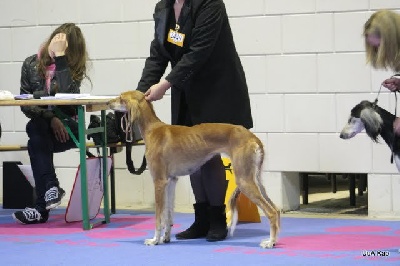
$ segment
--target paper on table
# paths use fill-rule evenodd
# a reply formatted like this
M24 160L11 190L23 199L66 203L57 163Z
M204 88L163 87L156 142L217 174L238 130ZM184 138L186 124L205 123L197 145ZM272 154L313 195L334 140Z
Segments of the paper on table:
M119 96L106 96L94 95L90 95L88 96L78 98L81 99L87 100L96 99L113 99Z
M84 97L90 96L90 94L85 94L67 93L57 93L53 96L45 96L40 98L43 99L78 99Z
M9 91L4 90L0 90L0 100L9 100L14 99L14 95Z
M31 187L35 187L35 181L34 179L32 170L31 165L18 165L19 168L24 175L27 178L28 182L33 186Z

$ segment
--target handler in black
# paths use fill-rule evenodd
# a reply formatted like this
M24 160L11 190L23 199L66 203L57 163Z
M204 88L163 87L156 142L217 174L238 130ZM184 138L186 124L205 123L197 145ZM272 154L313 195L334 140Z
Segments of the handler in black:
M155 27L155 35L150 47L150 55L146 60L141 79L137 89L144 92L148 101L154 101L162 99L166 91L171 87L171 102L172 124L191 126L202 123L228 123L240 125L250 129L253 125L248 90L246 83L245 74L236 50L225 6L222 0L162 0L156 4L154 15ZM190 176L191 183L196 202L194 206L195 214L195 221L188 229L175 235L177 239L191 239L205 237L209 241L217 241L225 239L227 235L227 227L224 203L227 185L224 167L220 156L216 156L210 160L196 172ZM161 79L169 63L171 63L172 70L165 78Z

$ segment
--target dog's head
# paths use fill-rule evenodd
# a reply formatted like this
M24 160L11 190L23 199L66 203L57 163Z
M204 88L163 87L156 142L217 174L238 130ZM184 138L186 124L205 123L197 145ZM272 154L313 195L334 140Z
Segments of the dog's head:
M345 139L349 139L361 132L365 129L366 133L372 140L376 142L380 132L383 121L376 108L374 103L367 101L362 101L353 108L347 123L342 130L340 134L340 138Z
M112 110L123 112L129 112L130 114L131 122L133 122L138 118L140 110L139 105L141 101L145 100L145 97L143 93L137 90L133 90L131 91L127 91L122 93L116 98L110 101L109 105Z

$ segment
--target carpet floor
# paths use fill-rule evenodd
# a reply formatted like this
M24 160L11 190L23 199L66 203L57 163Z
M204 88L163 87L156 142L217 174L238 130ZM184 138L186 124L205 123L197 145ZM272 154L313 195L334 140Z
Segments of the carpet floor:
M362 218L358 219L299 217L282 215L281 230L276 248L263 250L259 245L262 239L268 238L269 226L267 219L263 216L261 223L239 223L234 235L221 242L208 242L204 239L178 241L173 236L171 243L154 246L144 246L144 239L153 237L155 224L153 212L129 210L119 210L111 216L111 223L98 226L91 230L83 231L81 222L66 223L64 219L65 209L60 208L52 211L49 221L43 224L29 225L18 224L11 217L12 210L0 209L0 257L1 265L221 265L225 264L234 265L384 265L400 265L400 221L387 221ZM191 224L194 218L193 214L176 213L173 234L185 229Z

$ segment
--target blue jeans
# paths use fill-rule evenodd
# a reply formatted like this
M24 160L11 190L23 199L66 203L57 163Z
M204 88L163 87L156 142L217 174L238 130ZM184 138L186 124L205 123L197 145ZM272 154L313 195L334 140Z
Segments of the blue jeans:
M47 190L54 186L58 187L60 185L56 175L53 160L53 154L56 153L68 150L76 146L71 137L70 137L68 141L64 143L57 141L49 122L48 122L42 118L34 118L27 123L26 130L29 138L28 143L28 150L35 183L36 197L37 195L36 204L36 208L40 211L45 211L46 204L44 196ZM66 121L75 136L78 136L78 124L74 121Z

